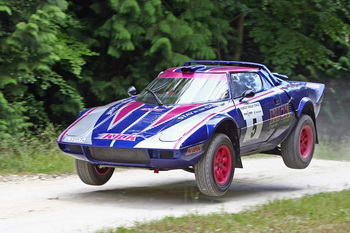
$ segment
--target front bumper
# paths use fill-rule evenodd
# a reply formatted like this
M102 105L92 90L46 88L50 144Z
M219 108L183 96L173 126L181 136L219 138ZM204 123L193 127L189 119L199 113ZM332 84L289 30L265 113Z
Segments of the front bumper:
M94 164L100 165L118 167L116 166L137 167L163 170L180 169L187 168L195 165L204 153L206 147L205 143L203 143L190 147L177 150L155 149L142 149L122 148L100 147L94 147L94 146L65 143L58 142L58 146L62 151L79 160L84 160Z

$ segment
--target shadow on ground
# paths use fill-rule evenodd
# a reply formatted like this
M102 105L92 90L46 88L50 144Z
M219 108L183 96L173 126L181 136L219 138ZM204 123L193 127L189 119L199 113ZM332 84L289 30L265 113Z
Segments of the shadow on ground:
M300 190L300 188L288 186L283 184L277 185L269 184L266 180L265 183L260 181L241 179L235 179L232 185L226 194L221 197L209 197L202 194L197 187L195 180L187 180L185 179L182 181L171 182L171 181L160 184L148 185L143 186L138 184L138 185L121 188L114 184L107 187L93 187L87 186L83 189L77 189L77 192L65 195L64 194L58 199L73 202L93 203L97 205L104 205L119 206L136 209L152 207L152 209L171 208L175 208L180 206L203 205L217 204L220 203L224 204L227 202L238 202L243 199L248 199L271 192L290 192Z

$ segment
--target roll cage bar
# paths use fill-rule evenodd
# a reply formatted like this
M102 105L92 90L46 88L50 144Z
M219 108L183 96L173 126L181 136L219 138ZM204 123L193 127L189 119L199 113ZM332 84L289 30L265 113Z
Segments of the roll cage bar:
M281 83L276 77L266 66L262 64L249 62L233 61L227 61L205 60L194 60L190 61L184 62L182 66L186 68L187 67L189 67L189 70L193 63L200 64L211 64L220 66L223 65L238 65L242 66L243 65L245 66L256 67L266 72L274 85L277 86Z

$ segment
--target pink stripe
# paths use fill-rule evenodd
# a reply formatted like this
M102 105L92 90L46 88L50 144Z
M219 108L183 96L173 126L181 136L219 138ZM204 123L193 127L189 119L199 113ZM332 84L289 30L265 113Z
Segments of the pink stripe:
M165 114L156 122L151 126L156 126L165 122L185 112L198 106L200 105L186 105L184 106L179 106L173 109Z
M132 112L134 110L144 104L137 102L132 102L128 104L121 109L120 109L118 113L115 117L112 124L113 125L115 124L123 118L128 114Z
M222 72L212 73L189 73L175 72L171 72L165 71L165 72L160 74L157 78L184 78L193 79L191 78L198 79L207 79L214 80L227 81L227 74Z
M193 133L191 132L195 129L208 119L214 115L218 114L217 113L213 113L209 115L202 120L193 127L183 135L183 137L179 140L177 142L174 146L173 149L176 149L182 138L186 137L188 134Z
M182 138L178 140L174 146L173 149L176 149L180 142L182 142L182 139L184 138L193 131L204 122L206 121L213 116L217 114L218 113L213 113L209 115L202 120L193 127L182 136L184 137L180 137ZM262 97L275 92L274 90L267 92L258 96L256 96L252 98L249 99L249 101L255 100ZM220 111L221 112L225 112L231 109L231 108L235 108L235 107L245 103L246 102L241 102L236 105L230 106Z
M254 97L249 99L249 101L252 101L267 95L276 92L272 90L273 91L270 91L266 93ZM232 108L236 108L234 107L247 103L245 102L241 102L235 105L230 106L220 111L221 112L225 112L231 109Z
M93 108L87 112L82 116L78 119L63 132L59 139L60 143L61 142L63 138L69 130L73 127L83 119L90 114L90 113L96 109L97 108Z
M267 92L263 94L253 97L248 99L248 101L252 101L262 97L270 94L276 92L273 90L268 92ZM237 106L244 104L245 104L245 102L241 102L236 105Z

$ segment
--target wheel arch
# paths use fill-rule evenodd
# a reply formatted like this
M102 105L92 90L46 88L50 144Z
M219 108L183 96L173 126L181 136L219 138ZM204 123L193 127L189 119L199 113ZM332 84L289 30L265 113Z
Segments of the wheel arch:
M225 118L216 124L215 128L210 132L211 138L214 133L222 133L228 136L231 141L236 154L235 159L235 167L238 168L243 168L243 165L241 159L240 152L239 133L237 125L234 121L233 119L229 119Z
M299 118L303 115L309 115L313 121L315 127L316 135L316 143L318 143L318 137L316 120L316 116L313 102L312 101L312 100L306 97L304 97L300 102L298 107L297 116Z

